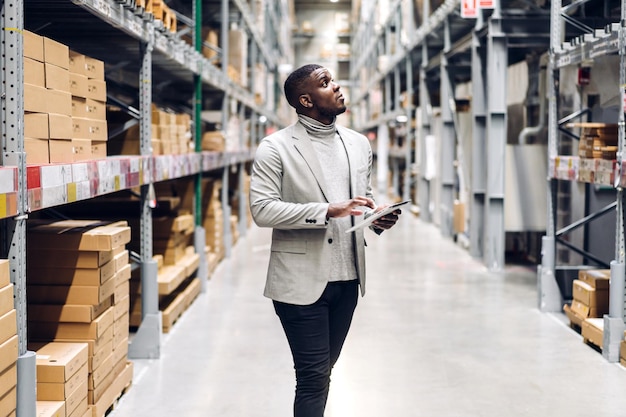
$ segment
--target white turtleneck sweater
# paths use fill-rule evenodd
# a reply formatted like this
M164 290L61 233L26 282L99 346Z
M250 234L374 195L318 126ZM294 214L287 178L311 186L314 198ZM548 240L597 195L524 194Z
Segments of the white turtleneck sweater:
M334 122L330 125L326 125L312 118L302 115L298 115L299 122L304 126L310 137L320 163L324 169L327 197L330 203L345 201L350 199L350 185L349 162L344 144L335 126ZM344 233L351 225L350 216L338 218L330 218L328 226L332 233L333 245L335 249L332 253L331 276L330 281L343 281L357 279L352 234Z

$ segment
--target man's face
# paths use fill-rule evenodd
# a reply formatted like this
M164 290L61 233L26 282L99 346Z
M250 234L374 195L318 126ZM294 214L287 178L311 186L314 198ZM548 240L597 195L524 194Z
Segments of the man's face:
M334 119L336 116L346 111L345 99L338 84L334 82L330 73L327 68L319 68L311 73L308 88L310 97L313 104L313 110L316 110L321 117Z

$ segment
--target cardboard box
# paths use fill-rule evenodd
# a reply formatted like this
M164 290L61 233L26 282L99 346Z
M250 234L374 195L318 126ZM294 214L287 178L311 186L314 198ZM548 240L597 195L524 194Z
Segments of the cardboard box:
M106 120L99 120L84 118L72 117L73 131L73 138L82 139L87 139L95 141L105 141L108 139L107 124Z
M42 87L24 83L24 108L25 112L44 113L48 113L48 101L47 92L48 90Z
M85 55L79 53L75 51L69 50L69 69L70 73L82 75L87 76L85 64Z
M573 285L573 298L592 308L596 308L600 312L608 312L609 302L609 294L608 289L597 289L586 283L580 280L574 280Z
M77 388L74 392L69 395L65 402L66 404L66 413L71 416L74 412L76 410L80 408L84 408L84 403L87 403L87 380L82 385Z
M0 288L0 315L4 315L14 309L14 289L13 284L9 284L4 286L5 287Z
M50 163L71 163L74 161L73 154L73 149L71 140L59 140L52 139L48 140L49 152Z
M29 138L42 139L49 139L49 128L48 113L26 113L24 116L24 136Z
M29 84L41 87L45 87L46 85L45 72L44 67L44 63L25 57L24 60L24 69L23 82Z
M1 397L10 391L14 387L17 385L17 364L13 364L6 369L0 373L0 397Z
M72 139L74 162L87 161L92 159L91 146L91 139Z
M106 411L125 388L131 384L133 373L133 362L127 362L126 366L110 387L103 393L101 398L94 404L93 411L94 415L100 416L104 415Z
M72 118L66 115L53 113L49 113L49 139L57 139L68 140L72 139Z
M115 281L111 279L99 286L80 286L74 285L70 286L46 285L33 285L28 287L28 302L38 304L65 304L88 305L98 305L104 302L108 298L112 296L115 290Z
M26 156L26 163L29 165L45 164L49 163L49 150L48 139L37 139L26 137L24 139L24 145Z
M29 303L27 307L29 320L44 322L55 322L90 323L103 313L107 309L112 306L112 298L108 298L102 303L96 306L88 305L75 305L67 304L61 305L39 304L33 304Z
M45 88L50 89L58 90L70 93L70 74L68 70L52 64L50 63L44 63L45 71Z
M580 270L579 273L578 279L588 284L592 287L598 289L609 289L610 281L610 269L605 269L601 270Z
M70 92L73 97L86 98L88 90L87 85L87 77L84 75L73 73L70 72ZM72 114L73 116L86 117L83 115L78 115Z
M40 250L31 248L30 243L27 248L27 269L37 266L48 266L62 268L98 268L113 260L113 250L103 251L88 251L66 250L60 248Z
M28 269L28 284L55 285L72 285L97 286L104 283L115 276L115 263L111 261L98 268L62 268L47 266L32 267Z
M17 316L16 311L17 310L13 309L8 312L0 316L0 343L4 342L8 340L13 336L17 335Z
M42 401L60 401L65 400L71 396L79 387L83 386L87 383L88 375L88 370L86 362L78 371L65 382L37 382L37 400Z
M65 413L65 401L36 401L36 417L67 417Z
M29 327L33 333L50 340L61 339L72 340L95 339L101 337L108 328L113 325L114 315L113 308L109 308L91 323L69 323L63 322L57 323L29 321Z
M4 287L10 284L10 265L9 260L5 259L0 259L0 288Z
M30 228L28 232L32 239L29 239L29 246L34 249L60 248L73 249L83 251L110 251L119 246L124 245L130 241L131 233L131 229L127 226L107 225L101 226L101 221L87 220L67 220L38 225ZM33 234L37 234L36 238Z
M23 40L24 56L31 59L42 62L44 61L44 48L43 37L32 32L25 30L21 33L23 33Z
M0 415L4 416L8 416L16 409L17 403L17 392L15 386L6 394L0 398Z
M52 64L67 70L69 70L69 50L68 46L56 41L46 37L43 37L44 57L44 62Z
M104 62L90 57L85 56L85 74L91 79L100 80L104 81L105 77Z
M12 366L17 362L18 354L18 340L17 335L11 338L0 345L0 372L4 372L8 368Z
M603 332L604 318L589 318L584 320L582 324L581 329L582 336L585 342L590 342L595 345L601 348L603 347Z
M72 109L71 102L71 93L68 91L55 90L47 89L45 94L48 102L47 112L53 112L57 114L62 114L67 116L71 116Z
M97 101L106 102L107 98L106 91L106 82L102 80L98 79L93 79L89 78L87 82L87 93L86 97Z
M107 157L107 142L105 141L96 141L92 140L91 143L92 158L95 159L103 159Z
M117 321L122 316L125 314L129 313L130 307L130 298L131 297L127 296L120 299L116 299L116 303L114 305L114 319Z
M86 396L84 399L80 400L78 404L72 413L66 417L93 417L90 409L89 408L88 400ZM88 415L86 416L84 415L88 413Z
M112 349L113 328L111 327L105 330L103 335L97 339L84 339L79 341L82 343L86 343L88 346L88 368L90 372L94 369L91 362L94 357L99 356L103 352L105 353ZM58 338L54 342L65 343L77 343L77 340Z
M72 117L85 118L95 120L106 121L106 104L102 102L91 99L85 99L78 97L73 97L72 103L73 109Z
M70 379L77 372L87 364L88 346L86 343L67 343L52 342L42 345L34 345L31 349L36 350L37 374L37 383L43 383L47 382L56 383L64 383Z

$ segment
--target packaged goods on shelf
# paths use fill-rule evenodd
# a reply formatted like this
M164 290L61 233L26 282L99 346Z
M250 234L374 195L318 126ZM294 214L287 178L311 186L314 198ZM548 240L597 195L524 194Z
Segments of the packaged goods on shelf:
M29 340L46 342L85 343L87 376L85 382L85 404L94 405L115 382L125 369L127 362L129 328L128 320L130 265L128 252L125 247L132 237L127 222L109 222L97 220L79 220L54 222L41 220L28 229L29 242L40 242L29 245L27 257L30 266L27 273L28 313L28 324Z
M237 29L231 29L229 33L228 64L229 66L228 70L232 72L232 77L234 81L244 87L248 87L248 36L245 30Z
M208 59L212 59L218 57L219 33L217 29L207 27L203 27L202 31L202 35L203 43L201 51L203 56ZM214 46L212 48L207 45Z
M225 149L225 139L224 135L222 131L208 131L203 133L201 145L202 150L206 151L210 151L223 152Z
M16 311L13 307L13 284L10 283L10 269L8 260L0 259L0 415L8 415L16 409L17 361L18 354L17 327L17 316Z
M65 401L41 401L37 400L36 403L36 417L66 417L65 410Z
M579 270L578 279L573 281L573 299L571 306L566 304L563 309L570 320L571 324L581 327L584 320L588 318L601 318L604 314L608 313L609 301L609 290L610 270Z
M600 318L587 318L582 322L582 326L581 333L583 338L583 342L591 344L596 346L602 350L603 343L604 319Z
M65 416L83 415L88 406L87 400L88 390L88 345L84 343L68 343L53 342L41 344L32 343L29 348L36 352L37 380L37 401L62 401L65 405Z

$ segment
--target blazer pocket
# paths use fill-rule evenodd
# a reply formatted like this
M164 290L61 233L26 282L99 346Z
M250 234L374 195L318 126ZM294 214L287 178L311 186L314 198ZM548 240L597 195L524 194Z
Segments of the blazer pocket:
M296 240L274 240L272 243L271 251L276 252L290 253L299 254L306 254L306 241Z

